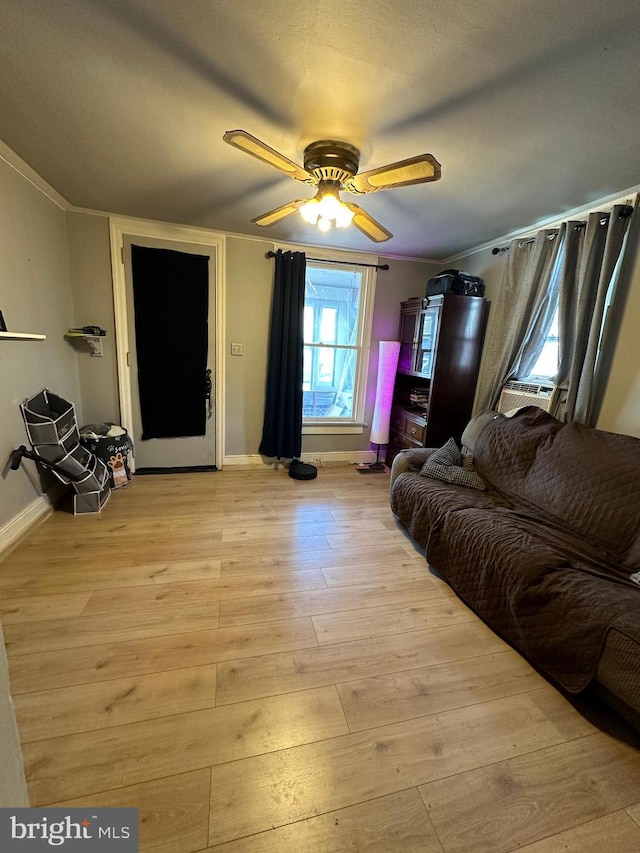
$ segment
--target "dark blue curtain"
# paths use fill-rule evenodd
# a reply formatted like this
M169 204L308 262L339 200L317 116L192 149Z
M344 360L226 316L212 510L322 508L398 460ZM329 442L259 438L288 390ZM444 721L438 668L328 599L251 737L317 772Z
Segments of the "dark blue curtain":
M303 372L303 327L306 261L304 253L277 251L275 259L274 289L272 306L265 410L262 439L258 451L265 456L288 459L298 458L301 453L302 434Z

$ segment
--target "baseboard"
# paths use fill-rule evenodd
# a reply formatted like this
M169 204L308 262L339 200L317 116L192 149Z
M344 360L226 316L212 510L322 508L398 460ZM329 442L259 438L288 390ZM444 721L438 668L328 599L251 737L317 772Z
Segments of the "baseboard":
M180 474L200 473L215 472L219 469L214 465L194 465L196 466L173 467L140 467L135 470L135 476L144 475Z
M223 468L228 467L258 467L264 465L261 455L257 454L247 454L245 455L225 455L223 458Z
M0 560L4 559L22 540L31 530L45 520L47 516L53 512L55 503L61 498L56 488L52 493L46 494L37 498L0 528Z
M302 453L301 457L302 461L318 465L349 464L362 462L367 463L375 462L376 456L375 451L337 451L333 452ZM265 462L261 454L248 454L246 455L233 455L225 456L223 460L223 467L267 467L271 463Z

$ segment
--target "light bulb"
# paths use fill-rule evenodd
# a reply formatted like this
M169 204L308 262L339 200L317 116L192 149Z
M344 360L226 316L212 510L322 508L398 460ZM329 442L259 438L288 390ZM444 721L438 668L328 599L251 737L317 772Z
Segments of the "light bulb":
M351 224L354 214L349 208L344 205L340 205L340 209L338 210L335 218L336 220L336 226L339 228L343 228L347 227Z
M323 196L319 204L320 211L320 215L328 219L335 219L337 214L340 209L341 205L339 201L332 195L328 194Z
M335 226L343 229L351 224L354 214L340 199L336 189L332 187L322 187L314 198L309 200L299 208L300 213L305 221L310 224L315 225L324 232Z
M300 213L305 221L314 226L317 222L320 211L319 210L319 203L317 199L313 198L300 207Z

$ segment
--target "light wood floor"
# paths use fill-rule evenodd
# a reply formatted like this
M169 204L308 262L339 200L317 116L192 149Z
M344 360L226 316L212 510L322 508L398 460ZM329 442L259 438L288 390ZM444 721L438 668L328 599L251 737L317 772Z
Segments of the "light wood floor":
M321 470L315 482L296 482L281 469L141 477L113 495L101 517L75 517L58 511L0 564L0 606L32 805L140 807L141 849L174 853L214 850L220 853L332 853L366 851L405 853L601 851L627 853L640 851L640 755L631 732L594 702L581 714L488 629L428 569L425 561L390 514L387 497L388 475L362 475L344 465Z

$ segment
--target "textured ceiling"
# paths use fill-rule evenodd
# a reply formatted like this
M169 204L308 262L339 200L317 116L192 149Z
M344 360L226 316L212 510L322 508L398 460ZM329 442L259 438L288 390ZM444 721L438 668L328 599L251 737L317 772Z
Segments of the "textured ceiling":
M361 171L428 151L442 163L442 181L362 196L357 202L396 235L379 250L392 255L443 258L557 214L640 184L640 47L637 0L495 0L447 2L435 0L326 0L319 2L271 0L2 0L0 7L0 138L75 206L121 214L306 243L376 252L376 246L353 228L322 235L295 215L266 230L250 224L250 218L314 191L222 142L225 130L243 128L300 163L305 144L320 138L342 138L361 148Z

